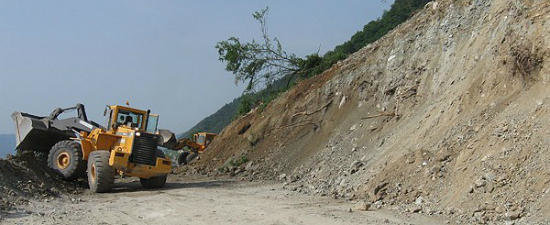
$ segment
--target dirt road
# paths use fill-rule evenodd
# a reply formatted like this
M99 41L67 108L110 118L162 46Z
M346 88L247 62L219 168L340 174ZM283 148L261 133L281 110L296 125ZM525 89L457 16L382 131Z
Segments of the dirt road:
M278 224L437 224L444 224L445 220L441 218L430 218L415 214L403 215L390 210L366 211L348 210L354 207L352 202L340 201L328 198L322 198L304 195L284 190L280 184L263 184L229 180L212 180L176 181L172 180L164 189L151 191L142 189L137 181L117 185L113 193L103 194L85 194L67 199L59 199L48 201L34 202L3 215L1 224Z

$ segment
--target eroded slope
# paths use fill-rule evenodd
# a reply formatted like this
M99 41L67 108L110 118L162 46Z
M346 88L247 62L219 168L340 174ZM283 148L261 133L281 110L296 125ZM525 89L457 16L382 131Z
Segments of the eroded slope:
M484 0L458 1L442 0L429 3L424 10L377 42L363 49L319 76L301 83L277 99L261 112L255 111L235 121L224 130L194 167L205 172L226 171L262 178L278 178L288 182L288 187L303 192L352 199L365 199L381 206L397 205L406 211L454 215L470 222L486 222L540 217L548 218L550 211L543 203L547 200L550 165L550 59L550 3L546 0Z

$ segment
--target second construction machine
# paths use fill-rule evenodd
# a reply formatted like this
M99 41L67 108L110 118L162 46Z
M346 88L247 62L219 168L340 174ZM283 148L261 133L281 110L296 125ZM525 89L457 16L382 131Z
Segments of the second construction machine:
M65 109L56 109L49 116L41 117L19 112L12 113L12 117L16 125L16 148L20 151L37 151L47 153L47 165L66 179L71 180L87 175L89 186L92 192L108 192L112 187L116 175L139 177L142 185L146 188L159 188L165 185L167 175L171 170L171 161L157 148L165 143L157 128L159 117L148 110L143 110L117 105L107 106L104 112L107 121L104 127L92 121L88 121L83 105L78 104L74 107ZM58 118L63 112L77 110L77 116L64 119Z
M174 150L184 150L178 158L178 164L186 164L190 162L195 158L201 153L203 153L208 146L218 134L205 132L200 132L193 134L191 138L184 138L176 139L175 135L171 132L166 130L160 130L160 135L163 136L163 140L166 140L163 146L169 149Z

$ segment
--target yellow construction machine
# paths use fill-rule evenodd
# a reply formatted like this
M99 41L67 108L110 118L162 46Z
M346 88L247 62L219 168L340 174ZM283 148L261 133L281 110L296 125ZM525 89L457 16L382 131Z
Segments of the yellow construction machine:
M104 114L107 120L105 128L87 119L83 104L78 104L74 107L63 109L59 108L53 111L49 116L41 117L15 111L12 115L16 125L16 133L17 149L21 151L27 150L44 152L48 154L48 166L65 178L71 180L87 175L89 186L92 192L107 192L111 190L116 174L139 177L143 188L159 188L165 186L167 175L171 170L171 162L158 147L163 145L164 141L157 128L159 115L150 114L150 110L143 110L117 105L106 106ZM65 119L59 119L58 115L71 110L77 110L79 116Z
M218 134L205 132L200 132L193 134L191 138L184 138L176 139L175 135L171 132L166 130L159 130L160 134L163 138L164 142L163 146L171 150L179 151L180 150L185 150L178 157L178 164L186 164L188 163L198 156L198 154L203 153L208 146Z
M184 151L179 157L178 164L186 164L190 162L200 154L203 153L208 146L218 134L205 132L194 133L191 139L185 138L179 139L177 149L183 149L186 147L188 147L190 151Z
M179 139L177 144L174 149L183 149L184 147L188 147L193 151L199 153L203 153L206 148L212 141L217 135L218 134L212 133L204 132L194 133L191 139L185 138L183 138Z

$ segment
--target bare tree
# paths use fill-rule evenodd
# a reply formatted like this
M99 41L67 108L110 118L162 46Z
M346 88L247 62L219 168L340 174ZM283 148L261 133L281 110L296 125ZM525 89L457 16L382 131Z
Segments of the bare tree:
M241 82L247 84L245 92L253 92L259 87L269 86L273 81L289 74L294 74L300 71L300 66L303 60L291 53L287 53L283 48L281 43L277 37L273 38L268 34L267 17L270 8L267 7L259 11L253 13L253 18L259 23L262 37L260 41L253 40L249 42L242 43L238 38L232 37L227 40L218 42L216 46L219 56L219 60L226 63L226 70L232 72L235 76L235 83Z

